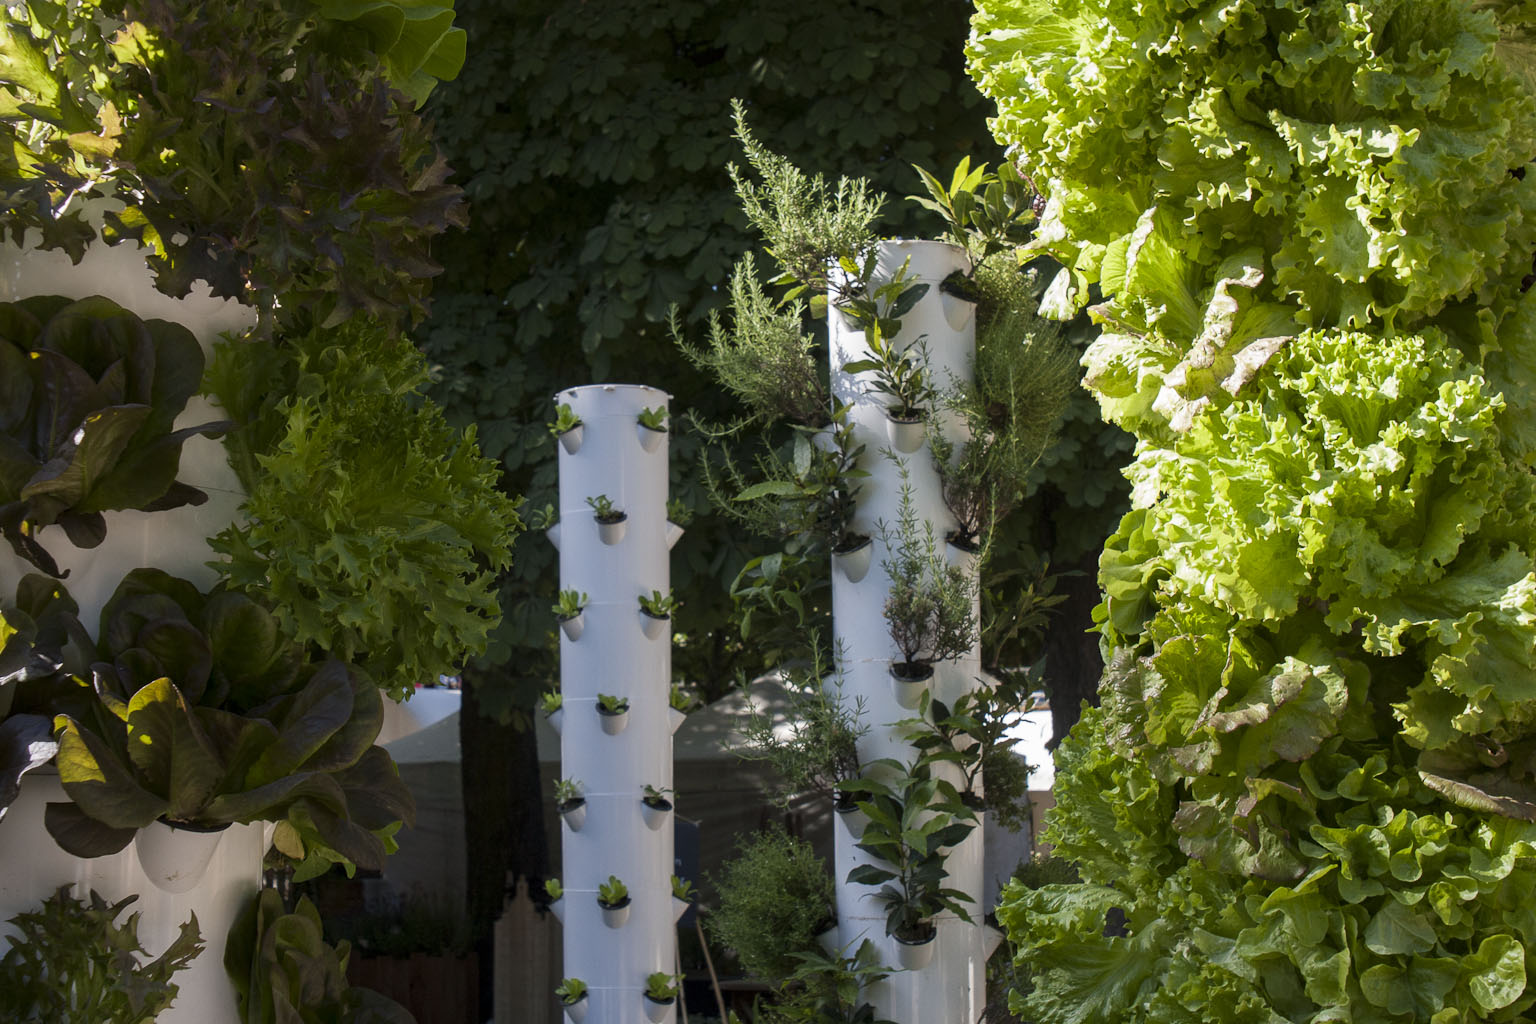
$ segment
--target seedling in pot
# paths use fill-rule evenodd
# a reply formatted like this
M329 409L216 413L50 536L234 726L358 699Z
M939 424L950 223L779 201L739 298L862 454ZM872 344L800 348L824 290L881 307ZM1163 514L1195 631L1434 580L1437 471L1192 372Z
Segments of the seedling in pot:
M563 705L563 695L557 691L547 691L540 696L540 708L546 716L552 715L561 709Z
M649 430L660 432L666 432L668 428L667 423L667 410L663 407L653 409L648 407L639 412L637 419L640 425Z
M556 420L548 424L548 429L552 435L559 437L582 426L584 422L574 412L573 408L568 403L562 403L557 406L557 415Z
M674 791L669 788L659 788L646 784L643 788L644 794L642 802L651 807L661 810L671 810L673 805L670 796Z
M675 1000L678 992L677 976L663 972L654 972L647 977L645 992L646 997L656 1002L668 1003Z
M557 809L566 825L574 832L580 831L585 820L587 810L586 801L582 791L582 782L574 779L560 779L555 784L555 793Z
M569 1007L587 996L588 985L580 978L565 978L559 987L555 990L562 1003Z
M630 705L628 699L600 693L597 698L597 709L603 731L609 735L616 735L625 729Z
M658 590L653 590L650 596L641 595L638 599L642 610L648 616L658 619L669 619L680 604L670 593L664 595Z
M669 694L669 706L673 709L687 714L694 707L694 701L680 685L672 684Z
M563 886L558 878L548 878L544 884L544 889L551 902L560 900L563 896Z
M593 510L594 518L600 523L606 523L610 524L621 522L626 518L626 513L615 506L605 493L584 499Z
M571 619L581 614L588 600L588 595L573 589L560 590L557 602L551 607L558 620L563 621Z
M689 881L674 875L670 878L673 897L687 902L692 902L696 894L693 884Z
M627 888L623 882L615 875L610 875L607 881L599 885L598 892L598 903L606 909L617 909L628 905L630 899Z

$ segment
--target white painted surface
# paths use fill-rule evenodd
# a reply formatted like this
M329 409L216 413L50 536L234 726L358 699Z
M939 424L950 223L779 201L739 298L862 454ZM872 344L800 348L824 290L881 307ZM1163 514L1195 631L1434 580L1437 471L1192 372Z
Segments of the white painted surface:
M673 784L670 635L645 636L637 598L670 588L667 500L667 445L646 452L636 422L642 408L666 407L669 396L656 389L627 385L595 385L562 391L554 401L570 404L585 426L579 451L559 453L560 587L588 594L581 640L560 639L563 704L560 775L582 781L589 811L579 833L562 824L565 975L587 981L592 1019L622 1024L645 1019L643 989L649 973L676 971L672 897L673 829L648 829L640 810L644 784L670 789ZM617 544L604 544L586 499L601 493L627 514L625 535ZM626 920L617 928L605 925L596 890L612 874L624 881L631 899ZM626 727L614 736L605 732L595 706L599 692L629 699ZM661 1020L676 1020L675 1006Z

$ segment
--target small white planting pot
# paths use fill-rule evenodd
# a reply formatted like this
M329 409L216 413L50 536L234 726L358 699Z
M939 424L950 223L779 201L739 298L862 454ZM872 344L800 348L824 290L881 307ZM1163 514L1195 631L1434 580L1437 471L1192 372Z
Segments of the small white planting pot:
M579 999L573 1003L560 1002L566 1018L574 1024L581 1024L585 1020L590 1003L586 992Z
M670 732L675 734L677 730L686 720L688 714L676 708L669 707L669 718Z
M626 896L622 903L614 906L609 906L599 901L599 906L601 910L604 923L607 927L614 929L621 928L628 920L632 898Z
M673 920L675 924L693 906L690 902L673 896L672 900Z
M906 454L916 452L922 445L925 439L926 427L924 419L920 417L913 419L899 419L887 414L886 419L886 429L888 440L897 451Z
M856 840L861 838L863 830L868 821L867 815L855 804L845 807L835 803L834 808L835 816Z
M638 425L638 434L641 447L646 453L653 453L660 447L667 435L667 429L658 430L642 425Z
M931 665L922 665L918 673L912 674L898 671L899 662L892 661L890 671L890 675L894 697L898 704L904 709L915 709L919 706L922 694L933 678L933 669Z
M845 550L834 550L833 555L834 566L852 583L858 583L866 576L871 564L874 544L872 538L864 537L861 543Z
M558 809L564 823L574 832L580 831L585 821L587 813L587 803L584 797L560 805Z
M579 640L584 630L584 614L579 612L575 616L557 619L561 629L567 638L573 642Z
M600 540L606 545L612 546L621 543L627 531L627 515L617 520L609 521L596 520Z
M840 934L838 926L835 924L815 936L818 947L829 956L834 956L840 951Z
M567 454L574 455L580 450L582 443L584 430L583 425L578 425L557 435L559 442Z
M557 736L561 734L564 712L564 708L562 707L547 715L547 719L551 728Z
M170 825L162 821L156 821L138 831L135 837L135 848L139 862L145 874L156 887L166 892L176 894L190 892L201 881L227 827L207 829Z
M552 901L548 904L549 909L558 922L564 925L565 919L565 898L563 894L559 899Z
M627 725L629 714L628 709L614 713L605 711L599 708L598 712L602 729L605 734L612 736L617 735L623 731Z
M649 994L644 994L643 999L647 1019L655 1024L661 1024L669 1015L676 1004L676 997L661 1001L653 999Z
M649 803L642 799L641 804L642 817L647 828L654 832L660 830L670 816L673 810L673 803L664 800L657 803Z
M670 625L670 616L659 617L641 609L639 613L642 631L648 640L656 640L667 633Z
M910 942L894 935L898 963L901 968L908 970L919 970L925 967L931 962L936 944L936 933L924 940L917 942Z

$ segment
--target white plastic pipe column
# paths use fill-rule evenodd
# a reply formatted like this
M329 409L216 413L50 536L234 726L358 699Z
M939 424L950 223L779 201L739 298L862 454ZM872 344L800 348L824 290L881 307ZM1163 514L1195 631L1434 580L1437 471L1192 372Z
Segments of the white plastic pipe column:
M670 396L656 388L628 385L592 385L559 392L555 402L569 404L583 423L579 448L559 453L559 514L560 586L588 595L580 640L561 635L561 759L563 776L582 782L588 810L579 832L562 823L565 975L588 983L588 1021L618 1024L648 1021L643 994L648 974L676 972L671 876L675 856L671 814L653 831L641 812L644 785L670 790L673 784L670 626L653 639L646 636L638 597L670 590L669 547L679 533L667 522L668 464L666 441L647 452L638 418L643 408L665 408ZM631 901L627 920L618 929L606 926L597 900L599 884L616 875L628 888ZM616 544L603 543L587 498L605 494L626 515L624 537ZM597 710L598 693L629 699L626 726L614 736L604 732ZM675 1005L662 1020L676 1020Z
M142 913L137 934L148 953L157 956L178 936L180 924L195 912L206 948L175 980L181 991L172 1007L158 1018L160 1024L238 1024L233 989L221 963L228 932L238 912L259 888L265 846L263 825L234 826L225 831L201 881L190 891L174 895L153 885L141 864L135 844L108 858L80 859L61 852L43 827L44 804L65 799L56 776L41 770L24 777L21 795L0 825L0 952L14 935L3 923L21 912L34 910L61 885L73 884L80 899L93 887L109 902L139 894L129 911ZM177 479L208 492L208 503L160 512L108 512L106 541L94 550L76 549L56 526L41 533L41 540L69 575L66 586L79 605L81 621L95 637L100 611L124 574L138 567L158 567L207 589L217 578L205 563L217 557L205 541L233 521L243 496L219 440L196 436L185 442ZM63 252L35 250L36 238L28 237L28 247L0 246L0 301L12 301L33 295L104 296L144 318L170 320L189 328L208 353L224 331L242 332L256 321L254 311L229 300L213 299L200 281L186 299L176 299L155 290L140 248L130 243L112 247L93 243L77 266ZM0 545L0 600L11 601L21 575L36 570ZM177 428L221 419L223 413L200 396L193 398L176 422ZM95 201L87 215L98 217L103 202Z
M874 539L869 572L857 583L833 567L834 640L840 657L844 698L850 708L862 698L864 723L871 727L858 744L863 763L887 756L909 764L915 752L891 725L917 713L898 704L888 669L895 651L882 612L891 582L882 564L891 557L902 492L901 470L905 466L920 529L930 523L937 546L953 561L971 557L944 543L955 522L943 503L938 477L927 442L911 454L896 453L887 436L885 401L871 386L873 373L847 374L842 365L871 356L864 333L851 327L835 309L828 314L832 390L835 400L848 404L856 440L865 446L863 479L853 529ZM979 819L976 829L947 855L945 886L972 895L971 925L948 913L938 916L933 961L919 970L897 972L865 992L878 1015L902 1024L972 1024L985 1008L985 937L982 924L983 838ZM928 292L903 319L896 347L925 343L932 383L941 390L973 379L974 305L940 291L940 284L952 271L970 269L963 251L947 243L899 240L882 243L875 281L887 281L907 262L909 280L929 284ZM852 868L874 860L853 846L859 840L846 820L835 824L835 874L839 944L873 939L887 965L897 965L897 943L885 935L885 915L872 887L847 883ZM934 697L949 702L979 685L980 662L978 645L960 659L936 664L930 687ZM961 426L951 414L932 416L929 426L962 443ZM900 462L881 453L888 449Z

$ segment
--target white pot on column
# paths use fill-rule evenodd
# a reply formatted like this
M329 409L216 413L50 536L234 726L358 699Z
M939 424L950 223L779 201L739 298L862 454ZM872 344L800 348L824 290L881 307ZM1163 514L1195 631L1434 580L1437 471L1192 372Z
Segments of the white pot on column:
M138 831L134 844L139 863L146 877L158 888L166 892L178 894L188 892L200 882L228 827L224 826L211 829L172 825L162 821L156 821Z

